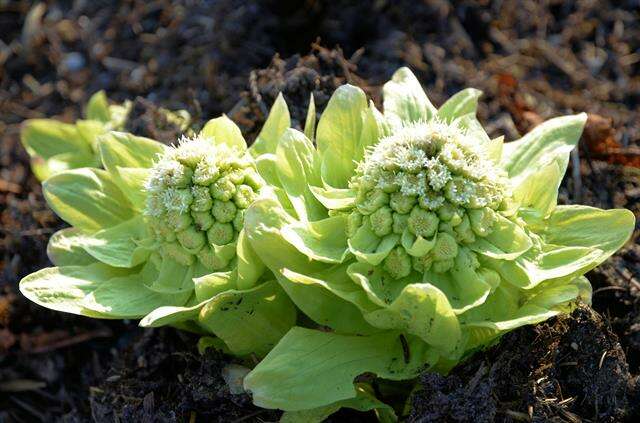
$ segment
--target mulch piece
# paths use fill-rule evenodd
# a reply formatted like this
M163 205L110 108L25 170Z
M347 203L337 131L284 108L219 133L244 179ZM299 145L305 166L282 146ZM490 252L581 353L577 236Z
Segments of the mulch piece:
M158 1L34 3L25 0L0 3L0 382L0 421L109 421L126 416L139 421L203 421L217 410L230 419L269 420L241 399L227 397L216 373L229 359L216 356L197 357L189 337L169 329L144 331L131 322L104 322L51 312L27 302L17 291L17 282L26 274L49 265L45 250L49 235L65 226L48 208L19 141L20 124L26 118L53 117L69 122L81 116L81 106L97 89L106 89L111 100L135 99L130 130L171 144L180 131L163 121L158 108L185 109L195 118L194 127L223 112L237 120L249 141L255 137L278 91L282 91L290 106L293 126L302 127L311 92L319 115L333 89L346 82L361 86L379 106L381 84L402 64L413 68L436 106L461 88L476 87L485 91L477 114L490 135L515 139L545 119L566 113L589 112L589 120L579 149L580 169L570 169L559 196L562 203L581 203L603 207L626 207L640 214L638 178L640 125L640 18L636 1L537 1L533 0L417 2L410 0L364 2L294 1L259 1L225 0L212 2ZM425 373L422 384L442 398L455 398L468 405L475 394L487 407L476 418L492 415L507 422L529 417L529 404L539 421L610 421L637 416L629 376L640 373L640 249L636 235L620 253L588 275L594 286L593 306L605 322L583 308L572 316L510 334L491 353L509 360L516 343L538 340L551 349L548 357L513 355L521 359L495 368L490 355L479 355L446 378ZM576 375L576 366L559 365L579 358L589 364L584 375ZM508 365L518 388L510 397L500 383L508 383ZM417 403L413 419L434 418ZM593 369L595 357L606 350L602 368ZM498 396L479 398L486 391ZM157 351L156 361L147 351Z

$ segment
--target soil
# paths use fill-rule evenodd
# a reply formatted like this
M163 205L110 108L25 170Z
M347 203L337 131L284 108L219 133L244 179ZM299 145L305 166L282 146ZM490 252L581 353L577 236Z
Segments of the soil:
M478 354L446 376L425 372L420 379L421 388L414 396L410 422L499 422L532 421L536 422L559 421L577 422L583 420L605 422L633 421L638 415L636 380L630 375L624 351L616 336L598 314L584 305L572 313L535 326L522 328L504 336L499 344L485 352Z
M240 124L248 140L254 139L275 97L281 90L289 103L293 124L300 127L312 92L319 115L333 90L345 82L361 86L379 105L381 84L402 64L413 68L436 106L461 88L472 86L485 91L477 114L491 135L515 139L545 118L583 110L591 114L581 143L579 169L570 169L561 191L561 202L628 208L640 214L639 144L640 134L640 15L637 1L429 1L258 1L222 0L209 2L132 0L125 2L0 2L0 422L79 421L274 421L278 416L252 406L246 397L230 394L219 374L231 359L211 354L200 357L192 337L171 329L142 330L133 322L98 321L47 311L22 298L16 286L21 277L49 264L44 248L50 235L65 225L48 208L19 141L20 124L26 118L51 117L73 122L91 93L103 88L113 101L136 100L129 131L171 143L180 131L163 120L159 108L188 110L196 128L209 118L225 112ZM445 377L426 373L421 378L421 389L414 397L410 421L638 421L636 377L640 372L640 248L636 234L622 251L588 275L594 286L593 309L583 307L569 316L513 332L487 352L479 354ZM353 414L341 412L332 421L355 421Z

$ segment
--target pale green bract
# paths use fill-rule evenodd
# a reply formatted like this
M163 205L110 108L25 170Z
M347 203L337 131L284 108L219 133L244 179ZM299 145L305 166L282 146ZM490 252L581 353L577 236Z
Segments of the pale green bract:
M52 119L31 119L26 121L21 132L21 141L31 158L31 167L36 177L42 181L57 173L67 170L85 167L99 167L101 163L98 148L98 138L112 130L119 131L123 129L129 117L133 104L128 100L121 104L109 104L108 100L104 91L99 91L92 95L87 104L85 112L85 119L78 120L73 124L65 123ZM191 117L186 110L171 111L159 107L158 111L168 123L172 123L183 131L187 131L191 122Z
M475 117L480 91L469 89L457 94L436 110L411 72L402 67L384 87L384 116L368 101L363 91L351 85L341 86L331 98L315 130L306 126L304 133L288 128L277 142L262 142L257 163L270 187L245 212L245 228L250 244L298 308L324 330L294 327L245 379L244 384L258 406L287 410L285 417L309 419L363 398L353 378L367 372L389 380L410 379L425 367L444 372L473 352L490 344L499 336L519 326L536 323L571 309L577 300L590 301L591 288L584 274L608 258L628 240L636 221L629 210L603 210L579 205L557 206L557 194L572 149L577 145L586 119L585 114L555 118L541 124L519 140L503 144L502 138L490 139Z
M46 268L25 277L20 284L20 291L32 301L51 309L98 318L140 318L142 326L172 325L216 337L219 347L238 356L250 355L264 356L295 323L296 311L291 301L259 259L245 236L243 218L246 209L257 197L265 185L238 127L227 116L209 121L197 136L182 138L175 146L169 147L153 140L113 131L98 138L98 149L103 169L87 167L57 173L43 183L44 195L51 208L72 227L53 234L48 246L48 255L56 267ZM270 119L261 135L263 139L276 139L289 124L288 111L281 125ZM286 107L281 98L273 109Z
M36 177L40 180L44 180L53 175L65 170L86 167L97 167L99 163L97 138L111 130L119 130L123 128L130 112L133 103L128 101L122 104L109 104L104 90L91 95L85 111L85 118L70 124L51 119L31 119L26 121L21 132L21 141L31 158L31 166Z

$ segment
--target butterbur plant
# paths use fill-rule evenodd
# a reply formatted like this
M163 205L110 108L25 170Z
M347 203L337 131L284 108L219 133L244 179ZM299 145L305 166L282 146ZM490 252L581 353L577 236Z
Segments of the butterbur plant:
M52 119L30 119L25 122L21 135L21 141L31 158L31 167L36 177L40 180L44 180L56 173L66 170L83 167L94 167L99 165L97 138L111 130L119 130L123 128L131 109L132 103L128 101L122 104L109 104L108 100L104 91L99 91L90 97L85 112L85 119L80 119L73 124L65 123Z
M296 314L294 306L255 254L244 235L243 216L248 206L257 198L265 183L259 174L238 127L224 116L208 122L197 136L181 139L173 146L169 147L152 140L120 132L111 132L99 138L98 149L104 170L89 167L64 171L49 178L42 184L45 198L55 213L72 226L55 233L48 244L48 254L55 267L43 269L24 278L19 285L22 293L33 301L51 309L99 318L140 318L143 326L173 325L216 337L218 347L240 356L251 354L265 355L294 323ZM268 122L261 137L267 137L279 128Z
M469 88L457 94L436 110L409 69L401 68L384 87L384 116L368 103L363 91L348 84L339 88L331 98L317 126L301 132L290 129L258 159L259 167L272 169L264 175L272 189L245 212L245 229L254 249L298 308L318 326L294 327L245 379L245 386L259 406L289 410L289 416L320 417L340 406L374 408L387 418L391 412L361 393L362 385L353 383L360 374L376 375L380 382L411 379L422 369L444 372L511 329L536 323L571 309L579 299L588 303L592 289L583 275L606 259L625 243L634 228L634 215L627 210L603 210L579 205L557 206L558 189L568 163L569 154L579 140L586 118L584 114L555 118L541 124L519 140L508 143L488 137L474 115L480 92Z
M480 91L464 89L436 110L409 69L401 68L384 87L384 113L379 112L360 89L346 84L334 92L317 125L312 101L303 132L290 128L289 113L280 95L255 143L248 149L238 127L225 117L210 121L197 136L181 138L172 148L148 139L111 131L97 138L99 164L58 173L43 182L44 195L52 209L71 226L52 235L47 251L54 265L23 278L19 288L32 301L52 309L98 318L140 318L143 326L172 325L207 335L200 346L212 345L256 365L243 379L243 386L257 406L286 410L281 421L320 421L342 407L375 412L381 421L393 421L402 409L416 376L423 370L445 372L507 331L570 311L578 301L590 302L591 288L584 274L604 261L628 240L636 221L629 210L601 210L593 207L557 205L558 188L585 123L585 114L550 119L513 143L488 137L475 116Z

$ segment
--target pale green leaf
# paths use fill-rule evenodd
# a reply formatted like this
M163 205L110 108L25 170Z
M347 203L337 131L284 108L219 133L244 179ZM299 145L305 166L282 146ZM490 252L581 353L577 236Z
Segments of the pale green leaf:
M57 215L70 224L84 230L97 230L114 226L133 217L132 205L107 172L99 169L82 168L68 171L55 175L43 183L43 192L48 203Z
M180 306L186 303L191 293L173 294L163 294L153 291L144 283L140 274L130 274L125 276L113 278L99 284L96 289L86 295L80 303L83 307L113 318L141 318L155 309L159 307L171 305Z
M439 118L446 122L450 122L459 117L467 114L471 114L475 115L477 109L479 97L482 95L482 91L472 88L467 88L457 93L448 99L440 108L437 113Z
M379 267L361 263L351 264L348 271L351 278L362 287L373 301L381 307L364 313L364 318L376 328L391 330L396 330L416 335L429 344L447 353L451 353L459 346L460 338L460 330L457 318L445 294L435 286L429 283L415 283L421 282L422 276L414 273L405 278L398 280L390 276Z
M100 122L107 123L111 120L111 115L108 100L106 94L102 89L92 95L89 100L86 107L86 115L87 119L95 120Z
M551 119L537 126L519 140L504 144L501 166L505 169L511 179L520 180L551 161L560 159L559 163L567 163L566 158L579 141L587 116L584 112L576 115L566 116Z
M207 122L200 133L200 136L207 138L211 138L215 144L226 144L227 146L237 148L243 151L247 148L247 145L238 126L230 119L225 115L211 120Z
M294 129L287 129L282 136L276 150L276 171L282 187L287 194L299 218L304 221L320 219L326 216L325 210L309 189L309 185L320 185L321 181L319 173L319 162L316 151L312 144L303 133Z
M162 306L153 310L142 318L139 323L139 326L144 327L158 327L171 325L175 326L186 322L195 323L199 313L202 308L210 299L191 305L196 300L192 296L185 306Z
M330 210L339 210L350 209L355 205L356 195L356 190L349 188L345 189L329 188L325 188L313 186L309 186L309 188L317 200L326 208Z
M240 355L256 354L262 356L272 349L280 339L296 322L296 311L294 306L276 281L269 281L245 291L226 291L217 295L205 305L200 312L198 320L199 324L223 340L233 354Z
M284 227L281 232L283 238L305 255L311 259L327 263L342 263L349 254L346 231L347 215L338 215L314 222L298 222L292 223Z
M304 126L304 134L309 140L313 141L315 137L316 121L316 109L314 100L313 93L310 94L310 99Z
M204 303L219 294L229 290L237 289L237 275L235 271L227 271L223 272L219 272L209 273L200 277L194 278L196 301Z
M98 260L113 267L118 267L129 268L134 267L146 261L153 248L157 248L150 238L151 237L141 215L136 216L136 217L112 227L97 232L91 236L87 235L84 237L83 244L85 251Z
M195 266L185 266L177 262L168 256L164 256L157 273L149 285L149 289L160 294L169 294L182 295L186 293L191 293L194 289L194 282L193 278L203 276L195 273Z
M393 422L398 421L393 408L386 404L376 398L372 388L368 385L361 383L355 384L356 396L352 398L339 401L329 405L308 410L294 411L285 412L280 419L279 423L321 423L328 417L342 408L350 408L362 412L374 410L382 415L377 419L382 422Z
M32 119L25 122L21 132L21 140L25 148L30 155L39 157L43 159L48 159L54 156L64 153L70 153L77 154L81 156L94 156L91 147L78 132L76 126L50 119Z
M406 67L402 67L395 72L391 80L384 84L383 91L384 102L383 103L385 116L392 118L396 124L403 122L412 122L427 121L436 116L437 111L428 98L419 82L410 69Z
M288 225L295 222L274 199L267 198L258 200L245 212L245 231L255 251L265 264L276 276L279 282L292 300L304 313L319 324L326 325L345 332L358 333L371 328L366 323L357 307L349 302L338 297L324 286L316 284L304 284L292 281L282 275L283 269L290 269L295 272L303 274L312 274L327 268L326 263L310 261L308 257L300 252L282 237L281 230Z
M103 284L115 277L126 275L130 270L116 269L100 263L96 263L88 266L69 266L45 268L29 275L22 279L20 283L20 290L23 295L38 305L57 311L92 317L112 317L97 311L85 308L83 304L84 298Z
M92 154L87 154L83 152L69 152L58 154L46 159L36 156L32 158L31 163L33 172L38 179L38 180L43 181L56 174L69 170L85 167L98 167L99 163L97 157Z
M167 147L156 141L126 133L113 131L100 138L99 147L102 161L105 168L114 174L117 167L132 168L151 168L158 156L165 152Z
M95 120L78 120L75 124L79 135L83 138L86 144L90 145L92 151L98 151L98 146L99 138L107 133L107 129L103 123Z
M260 259L247 238L245 231L244 230L239 233L237 248L237 285L239 289L249 289L256 285L257 282L263 274L265 270L265 266Z
M146 168L129 168L116 166L113 175L117 181L123 193L131 203L134 210L140 213L144 211L146 205L147 193L145 186L150 174L150 169Z
M496 213L497 221L494 225L490 234L483 238L479 236L475 242L469 245L472 250L489 257L506 260L513 260L523 254L533 246L532 241L523 229L516 223Z
M293 327L280 341L264 360L245 377L244 386L252 395L254 404L266 408L277 408L287 411L296 411L325 406L343 400L356 397L357 393L353 384L355 377L366 372L371 372L380 377L397 380L410 378L419 373L427 362L435 357L424 344L412 338L407 343L411 355L407 358L403 350L402 341L396 332L365 336L348 336L297 327Z
M621 209L604 210L592 207L575 205L569 206L558 206L546 222L545 241L551 244L597 248L602 251L602 262L625 244L633 232L635 225L635 216L630 210Z
M363 113L367 108L366 94L359 88L347 84L340 87L333 94L318 124L317 135L317 144L322 163L321 166L322 178L325 183L336 188L345 188L355 169L354 157L362 154L360 142L363 122Z
M254 157L258 157L264 154L271 154L275 153L279 140L283 133L291 125L289 111L286 103L281 93L280 93L277 98L272 107L265 123L257 138L250 148L250 152Z
M65 228L54 233L49 240L47 247L47 255L51 261L57 266L71 266L88 265L96 262L97 260L86 252L83 247L84 240L86 235L76 228Z
M539 168L522 179L519 185L514 188L514 199L521 207L534 209L539 213L541 218L546 218L555 208L557 204L558 190L566 169L568 156L564 158L560 157Z
M359 261L375 265L379 265L387 256L392 249L397 245L400 240L400 235L394 234L390 234L381 239L372 230L370 221L366 220L364 224L359 227L354 236L348 240L348 245L350 250Z

